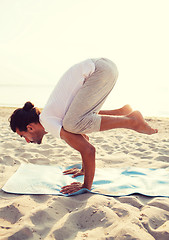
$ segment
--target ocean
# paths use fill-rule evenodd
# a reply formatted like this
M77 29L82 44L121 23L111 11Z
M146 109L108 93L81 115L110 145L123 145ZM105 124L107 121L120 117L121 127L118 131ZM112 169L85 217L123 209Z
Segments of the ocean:
M2 84L4 85L0 85L0 106L11 107L22 107L26 101L31 101L36 106L40 108L43 108L54 87L54 85L28 85L6 85ZM119 94L119 92L113 90L103 106L102 109L114 109L118 107L120 107L127 103L127 104L131 104L132 107L136 107L136 109L140 110L144 116L167 117L169 117L169 108L167 98L168 100L168 91L161 93L161 98L159 94L157 98L153 98L153 102L152 100L150 104L147 100L147 104L142 104L136 97L130 101L130 98L124 98L128 101L127 102L123 99L121 98L122 94Z
M50 94L54 87L55 86L49 85L4 85L0 85L0 106L11 107L22 107L26 101L31 101L35 105L40 108L43 108Z

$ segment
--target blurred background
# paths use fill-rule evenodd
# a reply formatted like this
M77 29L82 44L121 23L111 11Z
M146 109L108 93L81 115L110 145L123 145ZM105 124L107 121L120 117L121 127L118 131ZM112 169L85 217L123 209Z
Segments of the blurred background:
M0 0L0 106L10 106L21 107L27 101L32 101L37 107L43 107L56 83L66 70L73 65L88 58L104 57L109 58L115 62L119 71L119 77L116 85L105 103L103 108L108 109L118 108L127 103L131 105L134 109L138 109L146 116L169 116L169 69L168 65L169 61L169 13L168 15L169 4L169 0L61 0L25 0Z

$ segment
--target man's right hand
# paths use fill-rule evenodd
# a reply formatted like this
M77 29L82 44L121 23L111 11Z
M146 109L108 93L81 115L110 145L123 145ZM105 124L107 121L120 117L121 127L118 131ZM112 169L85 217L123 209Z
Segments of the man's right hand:
M72 178L74 178L81 175L84 175L84 173L83 169L74 168L70 168L72 169L66 170L63 172L64 175L73 174Z

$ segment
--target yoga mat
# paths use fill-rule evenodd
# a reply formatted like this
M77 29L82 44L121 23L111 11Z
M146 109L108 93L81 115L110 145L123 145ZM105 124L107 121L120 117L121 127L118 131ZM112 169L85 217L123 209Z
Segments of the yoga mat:
M162 196L169 197L169 171L162 169L134 168L136 167L118 168L101 168L103 169L96 168L96 170L92 188L90 192L88 189L83 189L73 194L64 194L60 193L61 187L72 183L77 181L83 183L83 176L79 176L75 178L72 178L72 175L63 175L63 171L71 168L76 167L80 168L80 165L76 165L70 166L66 168L57 165L53 166L49 165L23 164L21 164L17 171L13 174L3 187L2 190L8 193L21 194L50 194L55 195L70 196L83 193L87 191L95 194L99 194L109 196L124 196L132 194L137 193L148 196Z

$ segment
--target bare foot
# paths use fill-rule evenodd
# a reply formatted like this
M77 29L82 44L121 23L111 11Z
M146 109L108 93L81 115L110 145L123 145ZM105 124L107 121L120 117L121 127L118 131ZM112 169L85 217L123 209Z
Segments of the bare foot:
M147 121L146 123L142 115L139 111L135 111L126 116L134 120L133 124L132 129L140 133L149 134L149 135L154 134L158 132L158 130L156 129L151 128L150 125L148 125Z
M126 105L125 105L121 108L120 109L121 115L127 115L131 113L133 111L130 105L128 104Z

